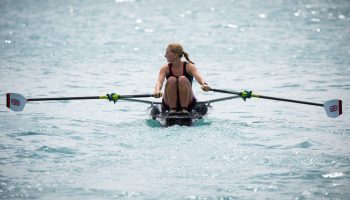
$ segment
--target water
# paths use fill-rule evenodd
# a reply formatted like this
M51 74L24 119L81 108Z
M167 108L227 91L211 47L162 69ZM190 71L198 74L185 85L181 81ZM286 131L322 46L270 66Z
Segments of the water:
M350 131L349 124L350 78L350 4L348 0L259 1L255 0L243 1L236 0L206 1L121 0L109 1L41 1L1 0L0 5L0 93L3 97L0 106L0 199L349 199L350 173ZM45 97L103 95L107 93L134 94L153 92L159 68L165 63L164 53L166 45L174 41L180 41L206 80L212 87L235 90L248 89L260 94L317 102L338 98L343 100L343 115L335 119L328 118L322 108L318 107L259 99L235 100L213 104L213 109L208 117L193 127L160 128L146 114L147 104L120 101L115 104L102 100L51 102L28 103L23 112L11 112L6 108L4 95L8 92L15 92L30 97ZM221 94L201 92L198 84L194 82L194 90L198 99L202 100L226 96Z

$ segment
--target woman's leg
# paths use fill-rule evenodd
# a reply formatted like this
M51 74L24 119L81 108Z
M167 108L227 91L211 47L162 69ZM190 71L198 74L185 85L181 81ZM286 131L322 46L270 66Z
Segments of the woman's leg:
M176 109L177 105L177 86L178 82L176 77L169 77L167 81L165 86L164 99L165 103L167 103L169 105L170 109Z
M180 104L182 108L187 108L188 106L191 102L193 98L193 93L191 85L188 79L184 76L180 76L178 79L179 94Z

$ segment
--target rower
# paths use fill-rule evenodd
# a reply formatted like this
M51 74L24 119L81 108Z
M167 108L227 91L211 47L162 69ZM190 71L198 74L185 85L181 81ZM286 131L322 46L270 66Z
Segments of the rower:
M197 101L193 93L192 86L193 76L201 86L202 90L206 91L210 91L210 88L198 71L196 67L193 62L189 59L189 55L183 49L182 45L178 43L172 43L168 45L166 51L165 56L167 60L167 64L163 65L160 69L154 92L154 96L158 98L162 95L161 90L166 77L167 80L165 86L162 102L164 108L169 111L169 114L175 113L179 113L189 114L195 106ZM186 61L182 61L183 56L185 57Z

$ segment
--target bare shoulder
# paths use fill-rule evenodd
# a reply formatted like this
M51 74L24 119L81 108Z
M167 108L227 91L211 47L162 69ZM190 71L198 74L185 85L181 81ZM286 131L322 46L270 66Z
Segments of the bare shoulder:
M169 71L168 64L164 64L161 68L160 71L161 73L165 73L165 74L169 73Z
M187 64L186 71L191 73L191 74L195 71L197 70L196 66L193 64L189 62Z

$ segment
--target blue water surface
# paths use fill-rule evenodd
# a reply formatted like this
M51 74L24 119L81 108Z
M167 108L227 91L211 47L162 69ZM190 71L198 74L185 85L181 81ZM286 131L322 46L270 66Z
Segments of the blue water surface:
M293 1L281 0L269 1L247 0L146 0L57 1L49 0L0 0L0 7L0 108L0 199L228 199L350 199L350 128L349 124L350 80L350 4L348 0L303 0ZM45 102L27 103L23 112L12 112L6 108L6 92L16 92L28 97L98 96L113 92L121 94L135 94L152 93L161 66L166 62L164 56L166 45L172 42L181 42L206 81L211 87L241 91L247 89L259 94L322 103L332 99L343 99L343 115L335 119L329 118L321 107L253 98L245 102L240 99L214 103L209 115L192 127L176 126L164 129L149 118L147 112L148 104L120 101L115 104L104 100ZM193 89L199 101L226 96L217 93L201 91L198 83L193 83Z

